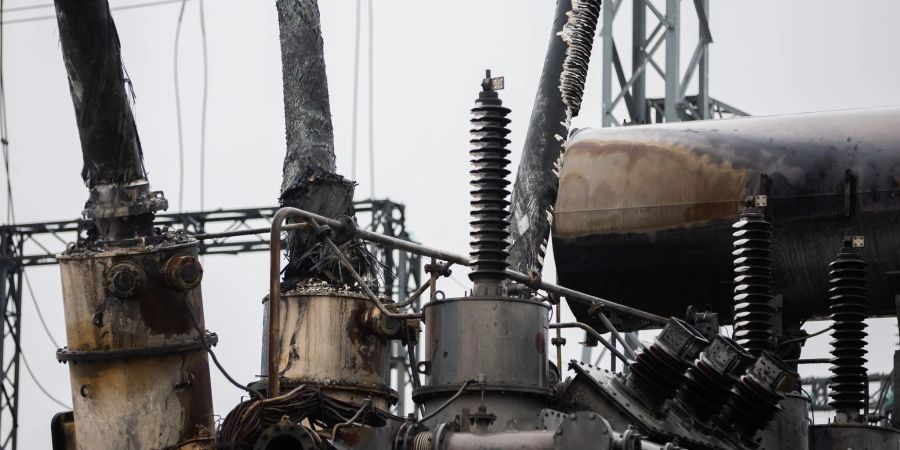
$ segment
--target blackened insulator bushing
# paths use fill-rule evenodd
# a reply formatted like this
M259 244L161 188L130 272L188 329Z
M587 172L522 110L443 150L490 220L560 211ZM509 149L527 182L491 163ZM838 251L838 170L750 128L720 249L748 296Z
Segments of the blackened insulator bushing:
M471 258L469 279L475 282L499 282L505 279L504 271L507 267L509 232L508 210L509 202L508 178L510 171L506 168L509 164L508 135L510 131L507 127L511 120L506 117L511 111L503 106L495 87L489 71L472 112L471 147L470 154L473 167L470 172L472 176L471 205L471 249L470 254Z
M650 346L639 350L635 360L630 366L630 372L624 384L635 392L637 397L651 409L658 410L667 399L671 399L684 381L686 372L708 341L687 323L677 318L671 318Z
M676 401L680 407L700 422L705 422L714 417L721 409L723 402L731 395L731 391L740 377L753 362L754 358L732 339L718 334L688 370L684 384L677 394Z
M772 265L772 225L763 214L749 207L741 215L739 220L733 225L734 263L735 282L734 295L734 339L754 356L758 356L764 351L773 350L774 336L773 330L774 310L772 303L774 295Z
M857 416L867 401L866 386L868 380L865 366L866 326L864 320L867 316L867 265L852 248L846 246L829 266L829 313L833 322L831 372L829 387L831 401L829 403L836 411Z
M798 382L798 375L785 363L771 352L763 352L741 377L733 389L720 418L720 426L733 428L747 445L757 446L756 434L765 427L781 409L779 403L783 398L782 392L790 389L793 383Z

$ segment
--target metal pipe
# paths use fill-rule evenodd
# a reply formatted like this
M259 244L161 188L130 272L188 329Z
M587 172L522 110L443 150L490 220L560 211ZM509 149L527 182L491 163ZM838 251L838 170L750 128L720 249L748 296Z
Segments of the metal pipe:
M639 319L659 325L663 325L668 322L666 318L641 310L633 308L598 297L547 282L541 280L540 288L546 291L555 293L559 295L585 303L600 305L607 309L632 316ZM510 270L506 270L507 276L515 281L526 283L530 279L527 275Z
M282 222L293 213L288 208L281 208L275 213L270 233L270 253L268 323L267 350L267 398L274 398L279 395L280 387L280 381L277 368L277 356L275 351L278 341L278 337L281 333L280 324L278 320L280 301L280 252L281 242L280 235Z
M782 360L786 363L805 364L829 364L833 361L829 358L809 358L805 359L790 359Z
M405 307L411 304L417 299L428 289L430 285L430 281L422 284L406 299L393 305L394 307L399 308Z
M622 344L623 348L628 356L632 359L636 357L634 352L630 345L626 342L624 338L612 324L604 313L600 311L596 311L595 314L604 326L610 331L612 335L618 342Z
M378 243L388 247L461 265L468 266L470 261L468 257L377 233L367 230L356 228L354 232L356 236L368 241ZM557 285L541 280L538 287L543 290L585 303L602 306L607 309L634 317L654 324L661 325L667 324L667 319L657 315L623 305L615 302ZM310 219L337 229L344 228L344 224L339 221L296 208L283 208L278 211L289 209L295 212L297 217ZM528 285L534 280L527 275L507 268L504 272L509 279Z
M593 328L586 324L581 322L566 322L564 323L549 324L551 329L574 328L578 328L582 329L596 339L614 355L627 364L629 360L620 352L607 340L598 332Z

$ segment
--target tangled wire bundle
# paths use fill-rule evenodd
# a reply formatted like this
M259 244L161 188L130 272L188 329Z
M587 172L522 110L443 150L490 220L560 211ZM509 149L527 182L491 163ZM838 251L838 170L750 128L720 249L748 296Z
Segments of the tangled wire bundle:
M278 423L284 415L293 423L311 427L316 430L330 429L339 424L351 422L356 425L384 426L387 418L402 419L378 409L339 400L322 393L319 387L314 385L301 385L281 396L269 399L250 399L240 403L226 416L218 432L218 442L227 444L230 448L251 448L267 428ZM357 419L351 420L355 415Z

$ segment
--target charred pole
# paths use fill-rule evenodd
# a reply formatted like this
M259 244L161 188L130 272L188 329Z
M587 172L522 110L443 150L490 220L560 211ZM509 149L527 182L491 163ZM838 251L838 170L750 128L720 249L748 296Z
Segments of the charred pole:
M354 217L353 198L355 183L336 174L333 129L332 125L319 10L316 0L278 0L276 4L278 12L282 58L284 105L287 149L283 167L283 179L280 198L281 205L300 208L327 217L338 219ZM288 267L285 272L285 281L289 286L301 280L313 276L334 282L343 281L337 262L318 242L316 235L310 232L294 231L289 233L287 240ZM342 249L348 249L360 273L370 273L372 266L363 245L342 245ZM356 240L351 236L336 236L335 242L340 245Z
M91 194L83 212L86 218L95 220L97 236L102 239L119 239L145 235L151 232L154 212L166 209L167 203L160 193L150 191L142 156L142 149L126 88L128 81L121 58L119 37L106 0L86 0L78 2L55 0L62 53L66 69L80 137L83 159L82 177Z
M592 45L600 11L600 0L558 0L551 36L531 116L512 194L510 265L512 269L522 271L542 269L551 227L552 213L557 197L561 159L571 120L579 113Z

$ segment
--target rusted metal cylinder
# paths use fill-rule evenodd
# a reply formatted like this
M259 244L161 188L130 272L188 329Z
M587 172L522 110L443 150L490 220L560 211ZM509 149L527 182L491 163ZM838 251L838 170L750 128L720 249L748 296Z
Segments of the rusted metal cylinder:
M170 236L158 245L97 251L74 248L59 256L62 280L67 338L67 347L57 352L57 358L69 366L78 449L167 448L190 442L197 448L212 447L213 415L207 355L192 321L190 312L203 329L203 310L200 284L202 269L197 259L197 244L184 236ZM207 342L215 342L215 335L207 335Z
M276 350L282 392L286 392L300 384L317 383L325 393L339 399L361 404L371 395L374 406L385 410L398 399L397 393L390 388L390 339L399 330L400 322L382 316L372 300L358 294L347 292L297 290L280 295L280 330ZM261 368L263 378L268 376L268 349L264 344ZM265 309L263 337L268 335L268 308Z
M471 297L434 301L423 306L425 316L425 358L420 364L419 370L427 375L426 383L413 391L413 399L424 403L428 414L460 390L463 384L483 374L486 407L498 417L493 429L529 429L530 421L536 420L540 409L546 406L546 400L551 394L546 346L549 329L549 306L536 301L505 298ZM480 403L481 386L472 382L458 400L435 418L436 423L452 419L465 407L475 412ZM485 346L486 341L493 344L489 347Z
M560 191L554 214L554 250L560 284L660 315L682 315L689 305L710 303L721 319L731 320L733 286L731 229L748 195L767 195L766 211L774 227L772 263L775 287L783 297L784 323L827 317L827 284L823 269L841 247L835 239L849 229L864 237L870 271L868 312L875 316L896 314L893 298L900 266L900 237L894 225L900 220L900 107L654 125L579 131L568 143L560 176ZM611 312L613 323L621 318L623 331L643 326L640 322ZM585 306L571 302L572 310L579 320L600 326L590 319ZM762 174L772 183L761 187Z

